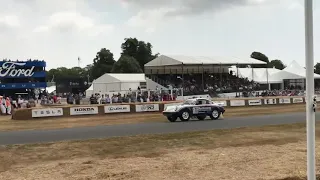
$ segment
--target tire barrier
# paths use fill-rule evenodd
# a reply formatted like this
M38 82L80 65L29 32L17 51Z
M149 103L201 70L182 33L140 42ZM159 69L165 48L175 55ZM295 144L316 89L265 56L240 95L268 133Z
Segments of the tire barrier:
M137 103L112 104L96 105L87 105L59 106L47 106L43 108L39 108L19 109L13 111L12 116L12 120L27 120L43 118L54 117L58 118L61 117L75 117L87 115L107 115L123 113L133 113L156 112L162 112L167 106L180 104L183 102L175 101L167 101L163 102L159 102ZM268 97L264 98L260 97L256 98L250 98L222 99L213 99L213 102L228 107L233 108L249 106L260 106L283 105L305 103L305 97L299 97L285 96L283 97Z

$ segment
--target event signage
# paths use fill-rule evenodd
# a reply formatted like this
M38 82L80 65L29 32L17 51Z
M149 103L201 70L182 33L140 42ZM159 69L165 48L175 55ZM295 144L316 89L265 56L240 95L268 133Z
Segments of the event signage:
M230 106L245 106L245 100L230 100Z
M264 99L264 103L265 105L269 104L269 105L273 104L277 104L276 99Z
M261 99L251 99L253 100L248 100L248 102L249 106L262 105L262 103Z
M88 106L90 107L71 107L70 110L70 115L87 115L98 114L98 107Z
M150 112L159 111L159 104L147 104L143 105L138 105L134 106L136 107L136 112Z
M63 114L63 109L61 108L46 108L42 109L32 109L32 116L33 118L42 117L51 117L62 116Z
M104 112L107 113L117 113L126 112L130 112L130 105L114 105L110 106L104 106Z
M22 67L27 63L19 62L4 62L0 68L0 77L4 77L8 76L13 77L17 77L21 76L28 77L32 77L34 73L33 71L34 71L35 66L29 67L31 68L23 69L17 69L14 67L18 66Z
M291 103L290 98L279 98L279 104L290 104Z
M293 98L293 103L303 103L303 98L301 97L299 98Z

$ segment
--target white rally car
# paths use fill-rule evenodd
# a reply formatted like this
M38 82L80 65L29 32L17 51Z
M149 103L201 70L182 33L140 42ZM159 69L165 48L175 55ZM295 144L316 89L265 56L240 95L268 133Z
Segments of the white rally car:
M213 102L207 99L203 98L193 98L195 99L190 99L186 100L183 104L177 105L167 106L163 112L163 115L167 117L167 119L171 122L175 122L179 116L180 121L188 121L190 118L195 117L200 120L203 120L208 116L213 120L219 119L220 115L224 114L225 110L222 104L213 103Z

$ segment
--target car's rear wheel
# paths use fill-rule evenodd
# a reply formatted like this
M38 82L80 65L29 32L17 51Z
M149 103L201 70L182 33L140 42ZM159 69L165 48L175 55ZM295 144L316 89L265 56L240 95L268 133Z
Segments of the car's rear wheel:
M177 119L177 117L167 117L167 119L171 122L175 122Z
M199 120L204 120L206 117L206 115L198 115L197 118Z
M188 110L184 110L183 112L182 110L180 117L179 117L181 121L189 121L190 117L190 112Z
M212 113L211 113L210 117L212 120L216 120L219 119L219 118L221 114L221 112L217 109L213 109Z

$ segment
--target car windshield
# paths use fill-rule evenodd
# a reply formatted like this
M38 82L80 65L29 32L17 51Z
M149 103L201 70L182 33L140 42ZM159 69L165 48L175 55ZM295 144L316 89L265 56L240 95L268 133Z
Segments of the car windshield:
M193 105L197 102L194 100L187 100L182 104Z

